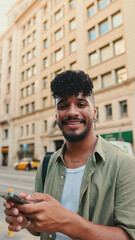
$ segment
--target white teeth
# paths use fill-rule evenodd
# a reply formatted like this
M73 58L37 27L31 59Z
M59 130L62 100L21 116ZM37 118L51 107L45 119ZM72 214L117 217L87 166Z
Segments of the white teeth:
M81 123L79 122L68 122L69 125L75 125Z

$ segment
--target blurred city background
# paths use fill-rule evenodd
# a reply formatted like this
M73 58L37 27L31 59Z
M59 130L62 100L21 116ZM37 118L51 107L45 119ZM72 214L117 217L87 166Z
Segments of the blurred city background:
M98 115L96 125L96 133L111 141L121 141L128 142L131 148L135 151L135 42L135 31L133 27L135 20L135 0L36 0L19 0L14 2L14 5L9 10L7 14L8 25L6 30L0 35L0 165L5 166L14 166L15 162L25 157L29 157L41 160L47 151L54 151L60 148L64 140L55 120L55 107L53 98L50 91L50 83L56 74L68 69L76 70L80 69L89 74L93 81L96 106L98 111ZM129 148L125 146L127 152Z

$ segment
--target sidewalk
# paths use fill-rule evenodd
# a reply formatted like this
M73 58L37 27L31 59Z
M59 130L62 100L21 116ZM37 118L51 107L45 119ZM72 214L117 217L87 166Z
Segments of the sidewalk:
M20 232L14 232L14 236L10 237L8 235L8 224L4 223L6 222L0 221L0 240L38 240L41 238L39 237L34 236L27 232L27 230L23 230Z

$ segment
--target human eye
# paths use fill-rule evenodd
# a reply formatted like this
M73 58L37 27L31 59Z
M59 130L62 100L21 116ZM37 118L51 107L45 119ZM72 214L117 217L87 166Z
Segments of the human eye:
M87 105L83 102L79 102L81 103L78 103L78 107L83 108Z
M59 110L63 110L67 108L67 105L65 104L60 104L58 107Z

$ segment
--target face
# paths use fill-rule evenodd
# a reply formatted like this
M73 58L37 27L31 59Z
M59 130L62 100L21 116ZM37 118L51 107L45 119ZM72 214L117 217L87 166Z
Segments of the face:
M92 96L86 96L85 98L81 92L78 96L72 96L68 98L57 98L56 101L56 113L57 121L58 125L62 132L66 140L70 142L74 142L83 140L93 129L93 120L96 119L96 109L92 100Z

